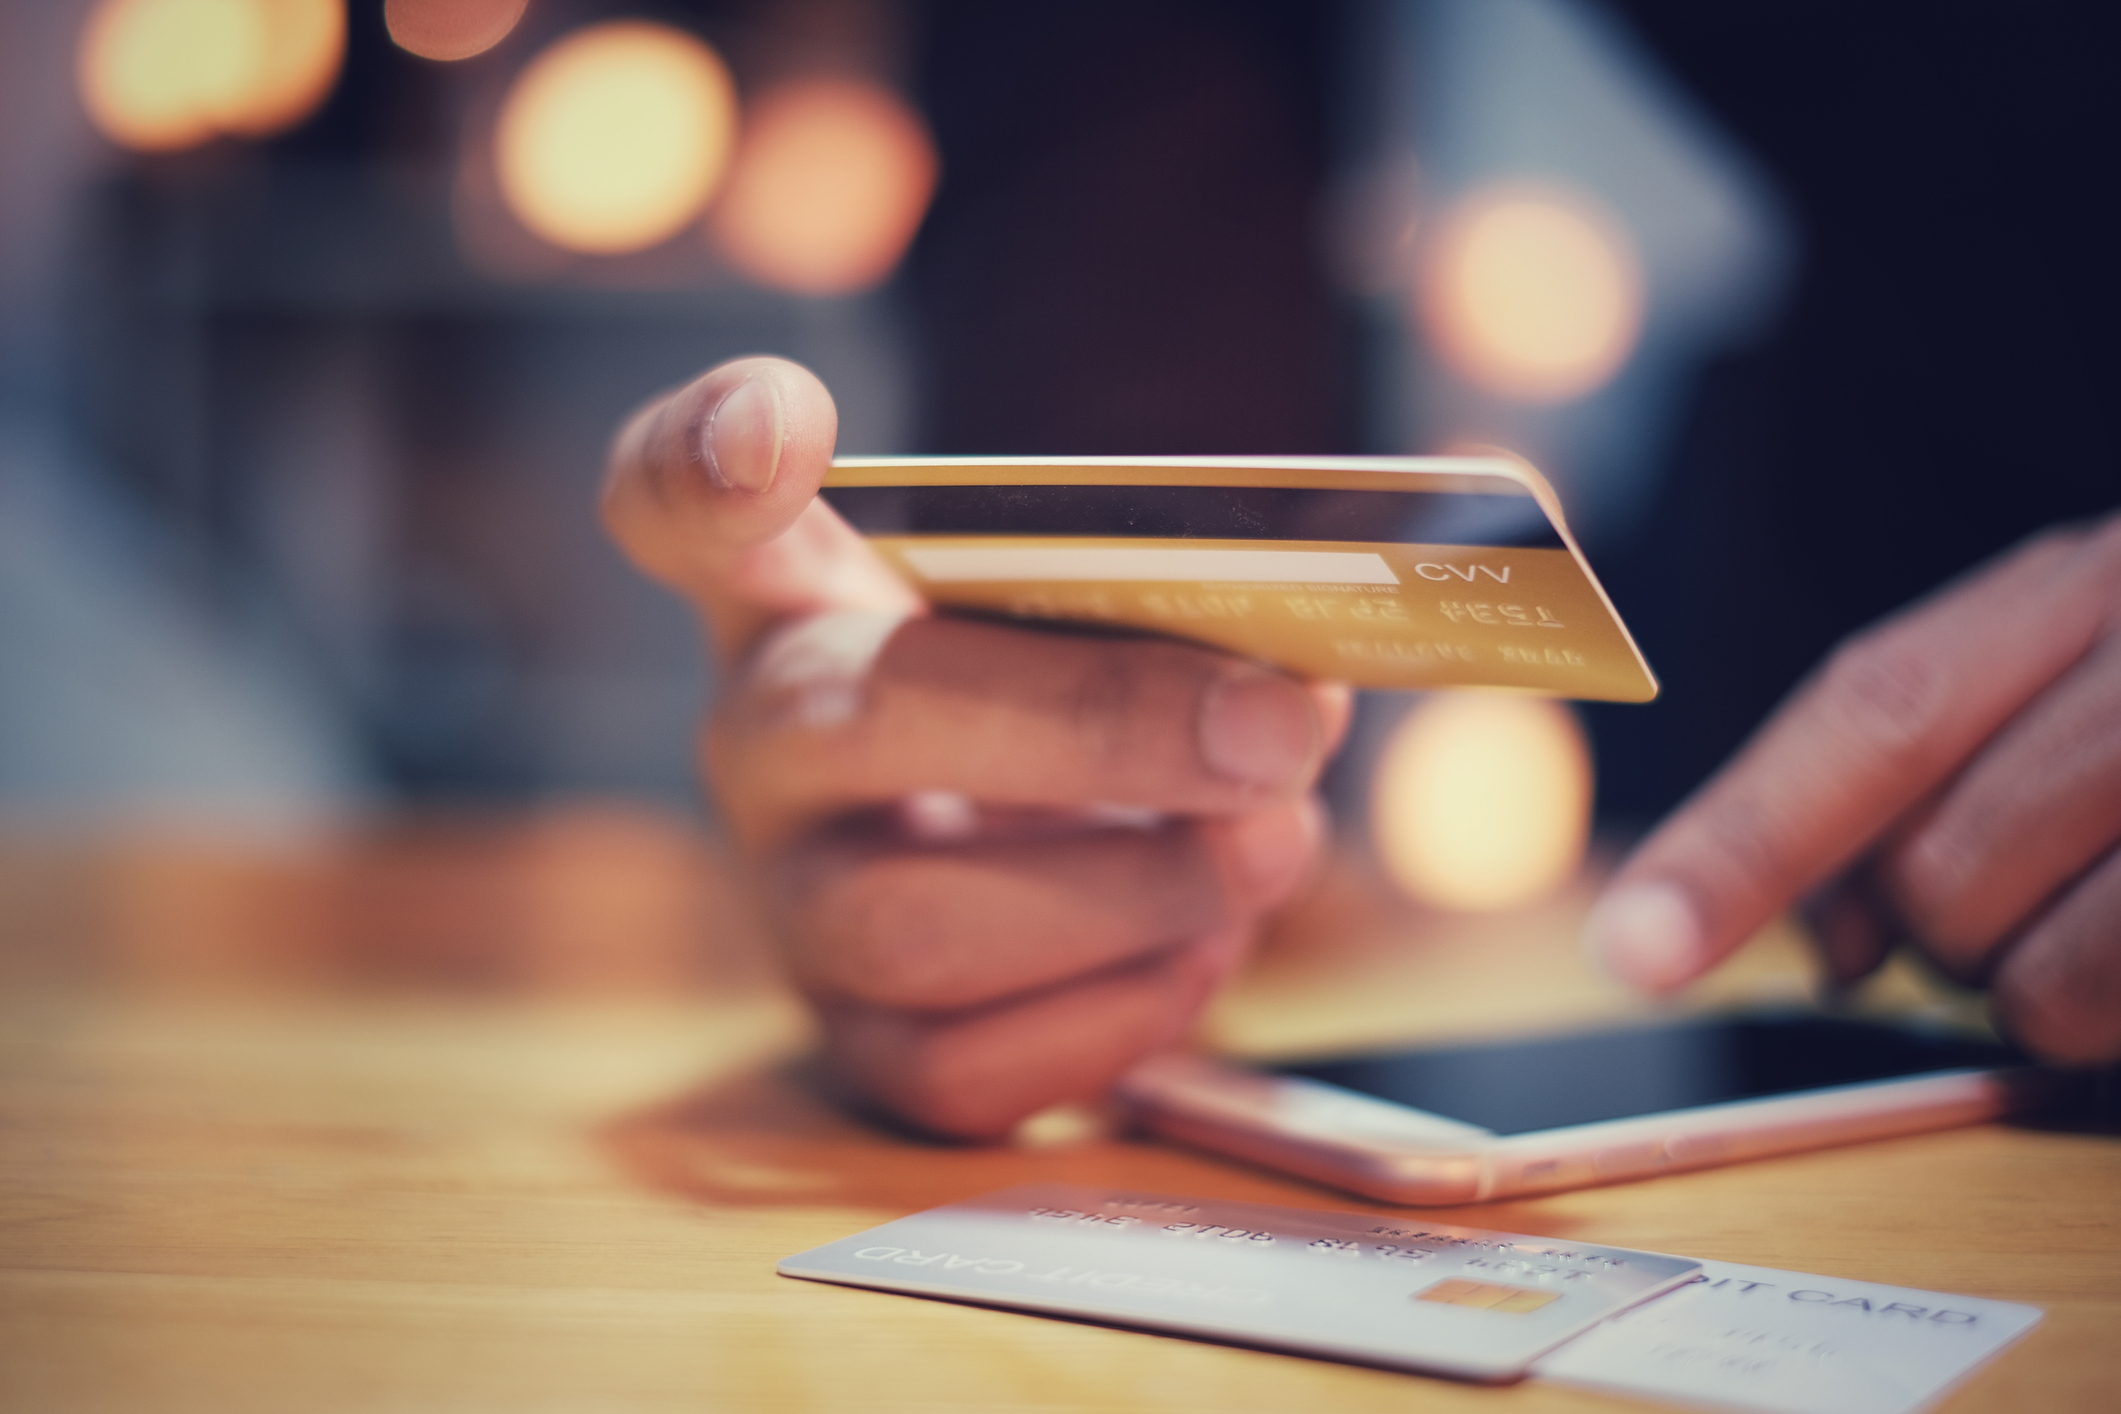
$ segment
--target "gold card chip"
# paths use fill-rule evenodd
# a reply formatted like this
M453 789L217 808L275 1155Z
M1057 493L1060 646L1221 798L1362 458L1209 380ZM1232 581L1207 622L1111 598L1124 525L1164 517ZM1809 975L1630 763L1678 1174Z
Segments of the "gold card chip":
M1482 1309L1511 1314L1526 1314L1540 1309L1559 1298L1555 1291L1455 1278L1440 1282L1417 1294L1414 1300Z

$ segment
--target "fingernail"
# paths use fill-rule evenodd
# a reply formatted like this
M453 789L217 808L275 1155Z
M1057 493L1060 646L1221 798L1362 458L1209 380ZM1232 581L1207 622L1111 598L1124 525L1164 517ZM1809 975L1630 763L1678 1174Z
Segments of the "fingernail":
M1584 925L1582 943L1590 958L1623 981L1646 991L1666 991L1689 979L1698 968L1702 943L1699 923L1684 892L1666 883L1627 885L1605 896L1594 906Z
M1212 685L1203 698L1198 727L1199 749L1210 770L1232 780L1277 792L1305 785L1317 762L1320 730L1315 707L1300 687L1275 673L1252 671L1226 676Z
M772 487L783 443L783 413L778 390L768 375L754 374L726 394L710 413L702 430L702 446L710 479L719 487L759 494Z

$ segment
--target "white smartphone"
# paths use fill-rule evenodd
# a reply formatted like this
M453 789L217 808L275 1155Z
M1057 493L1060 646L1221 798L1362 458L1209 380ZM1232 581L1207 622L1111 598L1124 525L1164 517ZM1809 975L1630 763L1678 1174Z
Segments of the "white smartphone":
M1385 1202L1449 1206L1568 1189L1870 1138L1976 1122L2055 1100L2063 1082L2003 1044L1905 1025L1794 1012L1736 1014L1533 1039L1340 1057L1255 1068L1197 1055L1166 1053L1140 1064L1122 1083L1121 1097L1148 1128L1172 1138L1291 1172Z

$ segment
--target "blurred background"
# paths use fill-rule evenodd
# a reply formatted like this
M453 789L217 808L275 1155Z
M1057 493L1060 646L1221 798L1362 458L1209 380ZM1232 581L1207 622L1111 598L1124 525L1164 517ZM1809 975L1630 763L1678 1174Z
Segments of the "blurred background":
M686 614L620 563L591 510L605 441L631 407L726 356L772 351L815 368L840 402L843 453L1326 454L1505 448L1542 468L1667 689L1654 706L1575 709L1484 696L1376 697L1330 786L1353 832L1372 831L1393 877L1436 906L1477 911L1526 902L1575 872L1590 829L1639 830L1701 780L1834 640L2041 526L2121 502L2114 372L2113 51L2099 7L1656 0L1088 0L1065 6L862 0L18 0L0 14L0 820L34 827L147 818L271 833L399 814L570 808L580 820L701 815L691 736L714 685ZM613 860L655 853L617 824L595 837Z

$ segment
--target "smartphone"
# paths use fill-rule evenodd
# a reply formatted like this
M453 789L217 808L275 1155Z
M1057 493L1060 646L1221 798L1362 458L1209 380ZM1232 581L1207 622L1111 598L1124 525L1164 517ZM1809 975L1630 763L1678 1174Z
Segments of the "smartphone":
M1165 1054L1142 1063L1122 1082L1121 1097L1149 1129L1193 1145L1261 1163L1392 1204L1453 1205L1570 1189L1870 1138L1977 1122L2055 1100L2061 1081L2004 1044L1910 1025L1799 1012L1723 1015L1530 1039L1337 1057L1255 1068L1197 1055Z

